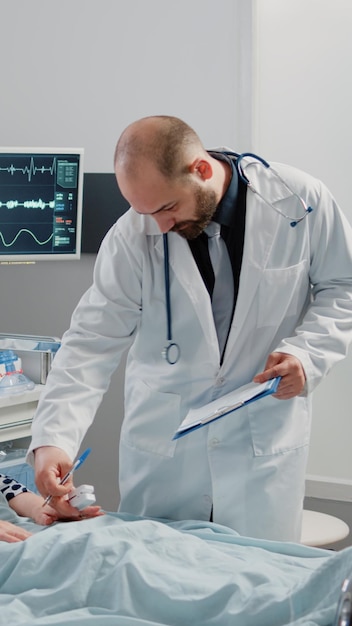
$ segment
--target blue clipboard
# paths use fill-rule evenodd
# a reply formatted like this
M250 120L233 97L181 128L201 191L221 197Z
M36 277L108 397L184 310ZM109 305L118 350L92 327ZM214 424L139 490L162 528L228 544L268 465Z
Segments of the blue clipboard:
M247 405L267 396L275 393L278 387L281 377L277 377L264 383L259 384L253 382L243 386L229 393L206 405L190 410L172 438L174 440L184 436Z

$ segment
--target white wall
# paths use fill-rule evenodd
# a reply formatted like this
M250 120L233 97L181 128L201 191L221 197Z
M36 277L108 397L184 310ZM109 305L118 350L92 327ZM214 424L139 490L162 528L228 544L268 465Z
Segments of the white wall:
M332 191L348 218L352 222L351 192L352 140L351 110L352 106L351 62L352 58L352 3L347 0L256 0L255 5L254 37L255 41L254 120L253 149L267 159L286 162L301 168L322 179ZM311 478L317 478L333 485L345 484L344 497L352 500L352 474L351 451L352 434L351 403L352 354L336 367L314 394L314 411L311 450L308 471Z
M85 172L111 172L114 147L119 134L128 123L144 115L163 113L181 116L198 131L207 146L224 144L236 146L240 150L248 148L251 129L250 71L251 51L251 4L245 0L65 0L31 0L27 2L0 0L2 62L0 66L0 141L2 145L85 147ZM83 292L91 283L94 255L84 255L80 262L40 262L33 266L0 266L0 331L7 333L61 335L68 326L73 308ZM119 370L116 375L85 441L92 449L92 453L80 472L80 478L95 485L99 503L110 510L117 504L117 474L119 429L123 414L122 401L123 372Z
M86 172L106 172L112 170L112 157L117 138L126 125L135 119L150 114L174 114L188 121L201 135L207 145L246 142L250 121L249 113L239 124L238 110L243 100L239 97L240 63L246 63L246 58L239 55L241 40L250 43L249 36L240 39L240 27L250 10L244 0L179 0L175 2L168 0L34 0L28 2L11 2L0 0L3 60L1 64L1 100L0 135L2 145L84 145L86 152Z

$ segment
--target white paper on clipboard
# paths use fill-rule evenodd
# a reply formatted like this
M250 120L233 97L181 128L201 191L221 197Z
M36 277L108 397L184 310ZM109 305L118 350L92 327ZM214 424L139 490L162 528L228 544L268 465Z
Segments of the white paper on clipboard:
M251 382L203 406L190 410L174 435L173 440L181 437L188 433L228 414L251 402L272 394L276 391L280 380L280 376L260 384Z

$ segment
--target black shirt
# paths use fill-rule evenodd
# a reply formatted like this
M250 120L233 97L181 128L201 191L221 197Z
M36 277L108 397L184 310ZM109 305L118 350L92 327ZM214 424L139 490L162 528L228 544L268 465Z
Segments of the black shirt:
M221 152L213 151L209 151L209 154L216 159L223 160L229 163L232 169L232 176L229 185L214 214L213 220L221 225L221 235L225 242L227 247L233 271L234 287L234 303L233 310L234 312L237 298L242 260L245 230L246 202L246 185L239 177L235 166L234 159ZM208 250L208 240L207 236L204 232L195 239L188 241L189 245L210 296L212 295L214 284L214 275Z

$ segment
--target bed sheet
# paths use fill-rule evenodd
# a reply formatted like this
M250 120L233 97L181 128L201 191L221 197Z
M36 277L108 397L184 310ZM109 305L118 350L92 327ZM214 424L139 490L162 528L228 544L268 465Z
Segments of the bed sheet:
M33 536L21 543L11 544L0 542L0 624L10 626L161 626L282 626L286 625L329 626L333 623L342 582L352 571L352 548L334 552L292 544L256 540L240 536L234 531L219 525L194 521L170 522L110 513L95 519L59 524L43 528L17 517L6 505L0 503L0 516L36 532Z

